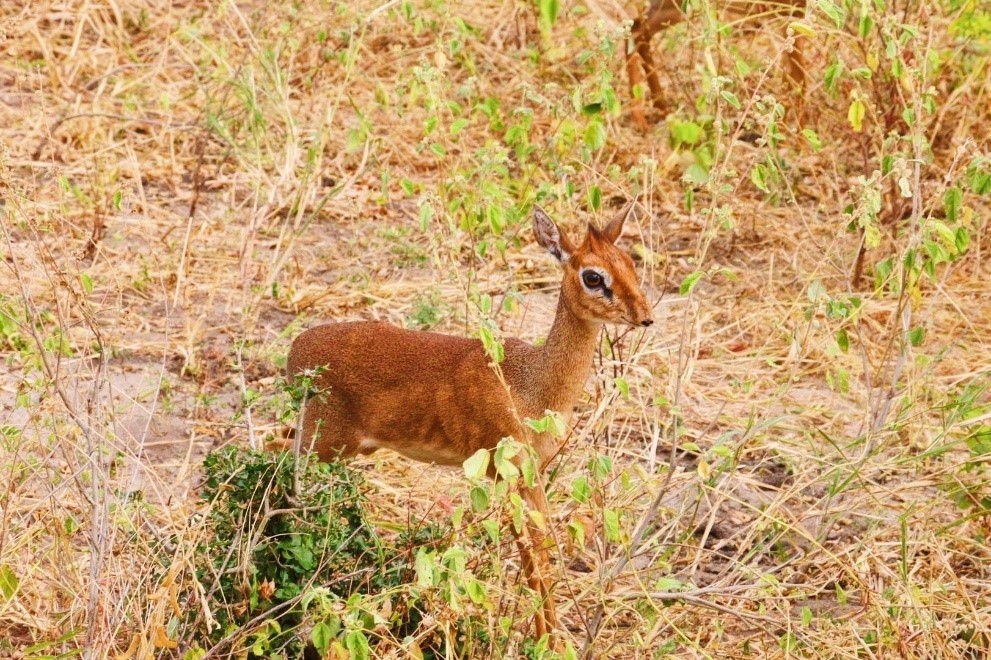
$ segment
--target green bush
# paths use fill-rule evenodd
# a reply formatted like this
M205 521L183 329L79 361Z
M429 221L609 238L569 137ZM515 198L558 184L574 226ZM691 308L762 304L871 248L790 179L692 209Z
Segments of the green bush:
M366 518L364 484L361 474L341 463L324 463L304 455L295 474L292 453L268 453L229 447L208 455L204 461L205 479L200 497L209 505L205 538L197 545L197 577L217 625L207 626L203 615L199 619L197 643L202 648L223 647L223 652L248 652L249 657L301 657L305 646L311 642L322 656L333 646L338 646L355 658L370 656L369 631L383 636L385 630L399 641L417 631L432 596L432 590L415 589L416 563L423 552L443 553L450 537L449 530L435 525L421 525L399 535L392 543L386 543ZM438 638L435 649L421 649L426 657L444 653L446 641Z

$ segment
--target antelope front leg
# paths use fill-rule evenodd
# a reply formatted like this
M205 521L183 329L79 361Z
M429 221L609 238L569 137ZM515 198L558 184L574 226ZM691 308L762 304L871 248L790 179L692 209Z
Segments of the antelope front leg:
M536 639L541 638L545 634L549 634L551 647L559 651L564 649L553 632L558 628L558 622L551 578L551 568L546 535L532 519L527 517L522 531L516 533L521 556L521 566L531 589L538 593L542 601L540 610L536 613L534 621ZM542 484L538 481L533 488L521 487L521 496L529 508L539 513L545 524L549 521L548 504Z

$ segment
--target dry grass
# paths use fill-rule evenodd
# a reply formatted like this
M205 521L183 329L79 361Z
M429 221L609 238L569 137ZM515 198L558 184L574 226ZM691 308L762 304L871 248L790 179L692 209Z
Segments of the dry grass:
M801 127L793 110L777 125L785 140L777 150L738 136L767 130L766 93L786 98L772 67L737 77L731 88L743 106L711 105L730 130L713 138L711 181L685 210L684 152L673 152L664 118L645 136L622 114L605 116L606 146L583 150L581 136L589 121L570 100L594 101L610 82L625 103L621 56L599 45L618 36L624 9L616 2L564 3L550 42L543 42L528 3L414 3L412 19L395 3L80 2L5 3L0 11L0 224L0 315L8 316L1 381L0 654L31 658L86 649L90 657L112 656L174 617L167 595L172 580L188 580L189 549L203 531L194 496L200 460L209 449L277 432L275 378L294 332L325 319L429 320L446 333L473 332L482 316L469 297L511 295L518 305L495 318L506 334L537 339L554 311L556 270L532 242L522 210L538 195L571 232L608 213L591 211L586 191L598 185L609 209L637 194L646 211L626 240L640 252L644 284L658 302L658 322L650 333L626 333L602 355L550 491L558 539L575 519L587 523L587 544L560 543L557 565L566 641L596 657L780 657L986 657L991 631L987 500L959 509L948 493L953 484L985 481L987 456L972 455L963 440L988 418L987 391L966 411L957 405L966 386L986 383L991 365L987 198L968 193L970 247L910 297L871 284L876 262L918 245L972 156L988 153L989 67L960 63L982 48L950 36L950 15L925 2L903 18L924 28L918 53L954 48L955 57L934 80L939 108L919 134L918 160L902 160L912 196L887 195L896 177L884 180L880 246L867 252L865 281L851 281L860 239L842 210L862 199L858 179L879 169L884 130L902 130L884 106L869 103L864 133L853 132L846 118L851 82L831 97L821 82L830 56L863 57L818 14L810 59L809 115ZM378 454L357 464L372 483L375 519L402 527L411 515L442 520L445 503L465 504L468 492L460 474ZM658 39L674 119L695 119L705 57L730 73L734 49L764 49L750 63L775 62L784 44L774 33L716 41L706 20ZM522 632L529 603L518 591L511 548L493 548L508 569L490 588ZM572 482L599 453L615 463L599 497L581 505L570 498ZM465 207L484 203L509 213L504 231L464 231ZM752 185L749 171L775 153L785 173L767 195ZM875 83L872 98L912 105L925 88ZM531 154L506 147L507 129L526 116ZM854 318L829 317L825 301L862 300ZM601 524L606 510L621 512L619 539L607 540ZM490 98L499 100L502 128L471 107ZM692 291L679 294L679 283L698 269L707 274ZM798 133L813 127L825 145L816 152ZM905 341L914 326L926 330L919 347ZM487 235L506 249L473 250ZM162 577L162 540L174 549ZM839 329L847 329L849 351L837 347ZM421 231L421 205L435 210ZM377 655L406 657L385 643ZM449 129L461 116L472 120L457 133ZM560 137L571 120L578 139ZM258 394L246 416L245 392Z

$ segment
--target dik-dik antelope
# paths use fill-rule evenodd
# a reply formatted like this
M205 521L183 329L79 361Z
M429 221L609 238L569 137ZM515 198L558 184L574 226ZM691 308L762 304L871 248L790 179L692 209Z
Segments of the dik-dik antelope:
M533 447L542 471L561 449L562 440L547 433L536 433L524 421L542 418L550 410L568 420L586 382L603 322L645 327L653 323L652 310L640 286L631 257L616 246L631 205L600 230L591 225L582 244L574 244L541 209L535 208L532 221L537 242L563 265L563 277L555 319L544 344L536 347L518 339L505 340L503 360L496 371L480 340L398 328L381 322L331 323L307 330L296 338L289 354L287 372L290 378L308 371L317 374L313 382L316 392L306 404L302 422L302 445L314 449L323 461L371 453L380 448L389 448L414 460L457 467L481 448L494 449L502 438L512 437ZM549 578L549 560L544 535L533 523L525 531L529 541L518 535L522 566L530 586L544 601L535 618L536 637L553 631L558 621ZM523 488L521 494L527 505L548 517L546 496L539 481L534 488Z
M631 88L642 84L645 76L649 93L657 110L664 110L664 100L651 46L651 40L659 32L688 19L683 0L651 0L646 13L639 14L633 23L631 31L631 44L627 51L627 72ZM806 0L713 0L712 4L727 14L755 21L777 16L792 16L804 14ZM796 33L793 44L784 52L785 75L794 87L804 94L805 78L805 64L801 38ZM642 100L635 100L631 112L632 118L643 129L647 127Z

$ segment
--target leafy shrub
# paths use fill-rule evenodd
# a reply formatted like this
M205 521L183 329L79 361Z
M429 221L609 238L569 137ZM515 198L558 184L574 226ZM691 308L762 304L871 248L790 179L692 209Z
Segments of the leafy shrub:
M986 516L991 510L991 481L989 477L989 458L991 454L991 425L984 422L991 408L988 398L989 388L985 382L972 382L963 387L961 392L950 394L944 410L945 434L953 440L962 440L967 450L967 456L960 469L950 472L943 488L955 503L962 509L969 511L971 515L956 522L961 524L971 517L977 519ZM944 446L948 449L953 447L955 443L951 441Z
M197 576L217 625L201 625L198 640L204 647L229 646L232 653L247 651L250 657L301 657L309 641L321 656L334 649L357 658L370 656L369 633L374 627L378 636L388 631L397 640L417 632L433 592L415 589L416 565L424 552L443 553L450 530L436 525L422 525L399 535L391 544L384 542L366 516L362 475L340 463L324 463L304 455L296 471L291 453L268 453L229 447L208 455L204 461L205 477L201 498L210 505L206 523L207 534L197 548ZM444 653L445 639L438 639L434 652ZM424 658L433 656L424 649Z

